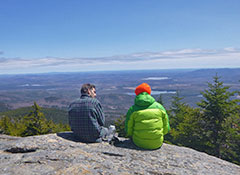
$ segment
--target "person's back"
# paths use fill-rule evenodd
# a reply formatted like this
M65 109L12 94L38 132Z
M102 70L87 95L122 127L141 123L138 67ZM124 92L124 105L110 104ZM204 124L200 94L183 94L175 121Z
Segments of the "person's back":
M147 149L155 149L160 148L164 140L164 136L170 129L168 118L166 111L162 105L155 101L155 99L150 95L151 91L150 86L144 83L136 88L136 93L135 104L129 109L126 117L125 126L125 130L127 135L131 137L135 145L142 148Z
M77 136L81 141L86 142L97 142L101 141L101 137L105 134L107 129L103 127L105 121L105 117L100 103L96 98L94 98L96 95L95 91L95 87L96 86L88 84L84 84L81 90L81 97L69 105L69 123L72 130L75 136Z

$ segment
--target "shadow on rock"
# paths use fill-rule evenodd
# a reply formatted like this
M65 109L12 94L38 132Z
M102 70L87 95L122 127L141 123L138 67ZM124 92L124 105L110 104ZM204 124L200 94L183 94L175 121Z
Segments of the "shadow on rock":
M64 139L76 142L82 142L76 137L75 136L73 133L74 132L60 132L62 133L57 133L57 136L62 137Z
M120 139L112 144L116 147L117 147L129 149L139 150L146 151L153 151L151 150L145 149L137 147L132 141L131 139L123 139L125 140Z
M64 139L76 142L87 143L88 144L92 144L88 142L85 142L81 140L72 133L74 132L68 131L66 132L57 133L57 137L58 136Z
M116 136L116 138L112 140L109 144L116 147L130 149L146 151L153 151L151 150L145 149L137 147L132 141L131 139L121 138L117 138ZM56 135L64 139L76 142L87 143L80 140L80 139L73 134L73 132L69 131L65 132L56 133L58 134ZM92 143L88 143L86 144L90 144Z
M88 144L99 143L97 142L87 142L82 140L75 135L74 134L72 131L68 131L64 132L56 133L58 134L56 135L64 139L76 142L79 142Z

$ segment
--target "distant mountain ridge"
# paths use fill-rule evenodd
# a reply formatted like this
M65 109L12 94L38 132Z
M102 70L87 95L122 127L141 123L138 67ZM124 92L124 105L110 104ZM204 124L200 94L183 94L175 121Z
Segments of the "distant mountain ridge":
M222 80L227 79L230 77L238 78L240 81L240 68L219 68L217 69L202 69L194 70L189 74L190 73L185 73L184 72L185 76L190 77L206 77L206 76L211 78L212 77L216 75L217 74L223 78L224 79Z

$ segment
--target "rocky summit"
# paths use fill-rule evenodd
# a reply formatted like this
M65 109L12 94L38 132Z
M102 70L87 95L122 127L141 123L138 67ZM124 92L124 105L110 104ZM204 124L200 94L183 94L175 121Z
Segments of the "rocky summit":
M63 133L43 135L39 136L33 136L22 138L3 135L0 135L0 175L13 175L17 174L22 175L52 175L103 174L124 175L131 174L148 175L146 174L161 175L186 175L191 174L195 175L199 174L234 175L240 174L240 166L231 163L209 155L205 153L199 152L189 148L165 144L160 149L154 150L142 150L133 145L130 140L120 138L120 143L113 145L106 142L90 144L82 143L75 139L71 132L63 132Z

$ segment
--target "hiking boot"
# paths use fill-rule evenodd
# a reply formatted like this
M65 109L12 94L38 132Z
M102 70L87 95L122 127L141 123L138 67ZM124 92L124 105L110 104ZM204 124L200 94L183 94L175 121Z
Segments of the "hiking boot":
M109 142L110 145L115 145L121 143L121 142L118 137L114 136L113 136L111 140Z

